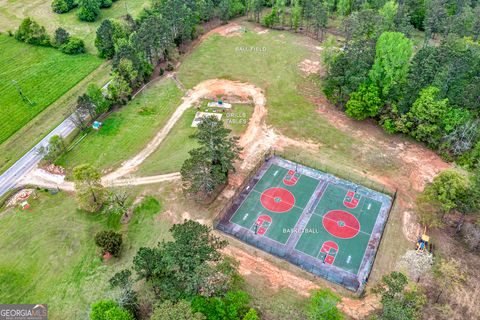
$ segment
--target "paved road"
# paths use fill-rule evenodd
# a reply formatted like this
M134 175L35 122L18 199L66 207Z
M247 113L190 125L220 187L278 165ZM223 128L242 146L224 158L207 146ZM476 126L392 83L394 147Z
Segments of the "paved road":
M46 147L51 137L57 135L61 136L65 138L75 130L75 126L71 119L72 116L69 116L30 150L12 166L0 176L0 196L4 195L9 190L15 187L21 179L23 177L35 168L42 158L42 156L38 155L38 149L43 146ZM111 81L108 81L102 88L102 90L107 90ZM85 119L89 115L84 115Z
M38 149L42 146L47 146L49 141L52 136L57 135L64 137L67 137L76 127L69 117L60 124L46 136L34 147L30 150L12 166L0 176L0 197L9 190L15 187L20 179L36 167L42 158L42 156L38 155Z

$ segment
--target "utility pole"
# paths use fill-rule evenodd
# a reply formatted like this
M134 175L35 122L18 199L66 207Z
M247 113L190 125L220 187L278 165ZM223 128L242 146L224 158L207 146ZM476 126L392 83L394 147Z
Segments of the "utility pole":
M30 106L34 106L36 104L35 102L30 100L23 92L23 91L20 86L16 80L12 80L12 83L17 90L23 101L28 103Z

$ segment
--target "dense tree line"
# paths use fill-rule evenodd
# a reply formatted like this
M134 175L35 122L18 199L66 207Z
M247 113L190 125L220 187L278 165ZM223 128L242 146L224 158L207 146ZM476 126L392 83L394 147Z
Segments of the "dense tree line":
M56 48L62 52L68 54L80 54L85 52L85 46L83 40L73 37L63 28L56 28L53 40L47 33L45 28L32 19L27 17L22 22L14 34L15 39L29 44Z
M437 150L449 159L455 159L466 166L474 168L479 164L479 107L480 87L479 83L480 71L480 45L478 41L478 31L479 15L471 14L463 26L459 26L459 19L468 12L474 12L479 9L466 4L460 8L455 3L455 10L447 3L438 3L434 9L429 4L425 9L425 17L421 26L411 19L412 9L405 10L411 18L399 20L398 16L403 15L400 4L394 5L390 1L378 10L368 9L353 12L344 20L346 38L341 50L330 49L326 55L327 73L324 84L324 92L331 101L346 111L347 115L360 120L371 117L376 119L390 133L403 132ZM414 48L410 31L414 27L425 28L426 37L422 47ZM445 17L439 18L438 8L443 8ZM431 38L436 38L433 43ZM437 25L441 19L441 25Z

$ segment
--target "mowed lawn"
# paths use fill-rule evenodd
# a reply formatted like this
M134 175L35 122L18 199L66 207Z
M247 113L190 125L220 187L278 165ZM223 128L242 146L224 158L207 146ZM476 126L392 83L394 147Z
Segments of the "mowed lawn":
M174 81L170 79L164 78L157 80L151 84L133 100L108 116L104 121L103 127L98 131L89 128L87 137L63 157L58 160L58 164L63 165L69 170L80 164L89 163L100 169L105 169L117 166L123 161L138 153L155 135L165 124L181 101L183 94L177 87Z
M54 196L41 192L39 199L31 201L32 208L26 211L15 208L8 209L0 213L0 289L0 302L5 303L48 303L50 319L86 319L91 302L110 296L108 279L120 270L130 267L134 256L141 246L153 246L163 239L168 239L170 223L162 219L162 204L148 196L135 211L132 219L127 226L119 224L120 216L116 215L110 216L99 214L91 214L77 210L75 198L70 195L61 193ZM106 263L102 261L100 250L94 245L94 236L97 231L112 229L122 233L124 243L121 257L113 259Z
M0 35L0 107L0 144L31 120L99 66L103 61L93 55L85 54L74 56L66 55L53 48L38 47L19 42L13 38L5 35ZM23 100L13 84L14 79L18 83L26 97L36 103L32 106Z
M71 34L84 40L86 44L87 50L91 53L95 53L96 49L94 45L94 40L96 35L96 31L102 20L112 18L119 18L125 15L127 12L135 18L145 6L150 3L150 0L118 0L114 2L111 8L101 9L100 17L94 22L83 22L78 19L77 15L78 7L67 13L61 14L57 14L52 11L51 6L52 0L0 0L0 31L16 30L23 18L30 17L34 19L46 28L49 33L52 35L56 28L61 27L65 29Z

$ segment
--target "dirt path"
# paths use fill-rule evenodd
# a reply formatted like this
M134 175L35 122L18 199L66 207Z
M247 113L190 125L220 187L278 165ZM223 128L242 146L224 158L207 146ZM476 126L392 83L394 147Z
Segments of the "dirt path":
M212 79L200 83L186 94L181 105L177 108L166 124L148 144L145 148L132 158L122 163L120 167L102 178L102 182L106 185L112 184L121 177L132 173L136 171L141 163L157 149L180 118L186 110L197 104L203 99L211 99L220 96L232 96L239 97L246 100L252 99L254 104L254 112L245 133L241 138L239 142L240 146L245 147L242 155L245 160L241 166L248 166L251 154L257 153L269 145L274 136L272 131L268 134L265 123L266 107L265 109L266 99L261 89L251 84L227 80L217 79ZM261 139L264 135L267 139Z

